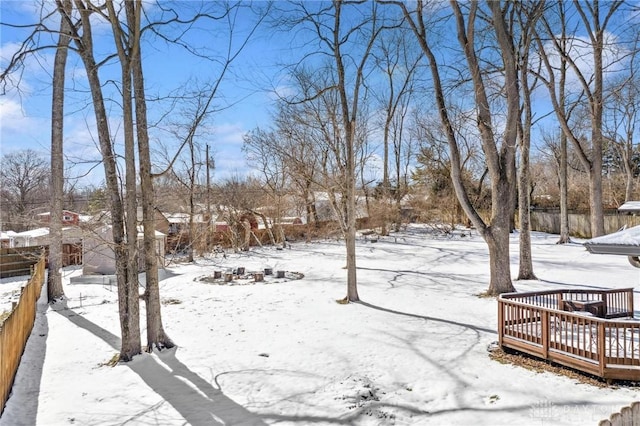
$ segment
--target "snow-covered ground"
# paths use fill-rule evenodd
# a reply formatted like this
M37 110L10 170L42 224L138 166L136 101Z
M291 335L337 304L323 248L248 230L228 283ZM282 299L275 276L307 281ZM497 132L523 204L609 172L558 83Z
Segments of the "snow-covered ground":
M432 235L427 227L411 226L408 230L373 242L361 239L358 244L358 283L362 303L342 305L335 302L346 294L343 242L293 243L291 249L262 248L224 258L198 259L196 264L171 266L168 277L160 283L165 329L179 347L157 354L143 354L127 364L107 365L119 349L119 328L115 288L101 285L66 285L67 307L42 304L13 391L0 422L0 426L29 425L268 425L592 425L639 398L638 388L626 385L601 388L548 372L539 373L490 359L487 348L496 340L496 299L478 297L488 286L488 253L481 237ZM581 244L556 245L557 235L533 234L534 268L540 281L514 282L519 291L561 288L637 287L640 283L640 270L631 267L624 256L590 255ZM224 285L198 280L218 270L239 267L252 271L269 267L304 274L302 280L267 278L264 283ZM517 234L512 235L513 276L517 274Z
M18 302L21 292L22 287L27 284L29 277L27 276L20 276L14 277L0 279L0 317L3 313L7 313L11 311L13 302Z

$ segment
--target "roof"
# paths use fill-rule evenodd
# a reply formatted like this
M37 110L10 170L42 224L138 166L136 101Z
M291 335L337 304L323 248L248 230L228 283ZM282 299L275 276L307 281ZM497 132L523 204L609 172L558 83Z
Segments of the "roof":
M171 214L165 214L166 218L169 223L173 223L188 224L190 220L190 216L189 213L173 213ZM205 216L204 214L193 214L193 223L206 223Z
M137 227L138 233L137 237L143 237L144 235L144 228L142 225L138 225ZM159 231L155 230L155 236L156 238L165 236L165 234Z
M38 228L31 230L29 230L14 234L15 237L37 237L47 235L49 234L49 229L44 227L40 228Z
M48 216L52 213L50 211L46 211L48 212L45 212L37 214L37 216ZM63 213L69 213L80 216L80 214L69 210L63 209Z
M630 256L640 256L640 226L636 226L628 229L623 229L611 234L593 238L584 242L584 245L590 253L599 254L610 254Z
M618 211L625 212L640 212L640 201L628 201L621 205L618 209Z

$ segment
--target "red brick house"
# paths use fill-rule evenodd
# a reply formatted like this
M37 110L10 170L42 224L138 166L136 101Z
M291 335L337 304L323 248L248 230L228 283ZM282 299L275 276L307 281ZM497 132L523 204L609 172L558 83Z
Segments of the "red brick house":
M80 221L80 214L78 213L66 210L63 210L62 221L62 226L67 226L78 225ZM44 212L46 213L41 213L37 215L39 218L41 224L50 224L51 214L50 212Z

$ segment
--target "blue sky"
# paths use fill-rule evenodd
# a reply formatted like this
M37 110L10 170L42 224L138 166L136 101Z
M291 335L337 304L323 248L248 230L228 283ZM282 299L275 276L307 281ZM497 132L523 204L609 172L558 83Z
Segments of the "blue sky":
M241 148L243 135L257 126L268 127L276 90L285 94L287 87L285 64L296 64L303 55L317 49L318 43L305 39L305 32L298 30L288 32L265 25L252 39L232 66L225 78L214 103L216 111L198 135L197 142L202 146L209 144L215 157L216 168L213 174L214 181L221 181L235 174L242 175L248 171ZM150 124L161 123L150 129L152 142L157 149L173 153L179 141L169 130L183 119L184 105L171 109L171 103L167 96L175 95L185 83L190 90L216 79L220 72L219 62L202 59L188 53L184 49L155 37L146 37L142 47L147 97L163 100L148 103ZM54 51L50 48L27 60L19 87L9 87L7 93L0 97L0 155L27 148L33 149L48 157L50 141L51 68ZM65 130L65 148L68 159L68 177L85 175L79 185L99 185L102 181L102 166L91 169L91 161L99 158L94 129L94 120L82 65L77 55L73 52L69 54ZM185 40L190 47L220 59L228 45L230 32L224 21L217 21L214 33L204 30L205 23L192 27ZM38 1L4 1L0 2L0 21L20 24L38 22L40 14ZM0 26L0 67L4 68L8 60L29 31ZM235 17L233 51L252 26L256 16L245 12ZM98 53L113 52L113 42L110 28L103 23L94 27ZM118 94L108 85L113 101L109 106L112 133L117 142L121 137L120 109L117 103ZM117 80L120 66L114 62L103 70L103 81L111 77ZM203 4L208 8L215 3L180 1L169 3L187 9ZM535 100L548 111L548 94L545 89L539 89ZM637 11L628 22L617 22L616 30L628 30L638 18ZM554 118L549 116L550 128L558 128ZM151 14L160 13L156 5L146 11ZM54 29L59 25L57 19L47 23ZM425 98L417 101L427 106L432 101ZM587 69L592 66L587 59L583 65ZM52 7L50 0L44 7ZM46 34L41 41L45 43Z
M286 46L280 46L258 34L242 52L226 75L214 104L216 111L203 129L197 140L202 146L209 144L216 160L216 168L213 174L214 180L223 180L234 174L244 175L247 169L241 149L243 135L257 126L267 126L273 97L266 88L278 81L278 64L287 53ZM0 155L28 148L36 150L45 157L49 156L51 100L50 80L54 51L49 49L26 61L19 87L9 87L7 93L0 97ZM163 115L162 126L183 120L181 108L172 109L166 97L172 95L188 82L190 89L210 82L220 74L220 66L214 62L197 58L181 48L158 39L148 38L143 46L143 60L148 97L157 97L165 100L148 103L150 122L154 122ZM78 163L99 159L94 130L94 120L82 64L75 53L71 53L68 60L67 81L67 98L65 108L65 149L67 157L68 176L78 176L90 172L82 181L81 186L101 184L103 174L101 165L89 172L91 165ZM194 30L188 42L192 46L207 49L207 54L220 58L229 44L225 23L221 23L217 33ZM1 22L30 23L37 21L40 12L36 2L2 1L0 5ZM8 61L28 32L2 26L0 53L2 69ZM152 139L163 151L174 152L177 141L166 129L161 132L158 128L150 130ZM97 52L111 52L113 43L109 29L103 24L95 27ZM252 25L254 18L246 14L239 17L235 26L236 38L232 46L235 50ZM112 132L117 141L121 139L120 118L116 103L107 106L114 114L110 116ZM119 75L119 64L113 63L102 71L103 81ZM57 28L57 22L51 21L51 28ZM116 101L118 95L107 89Z

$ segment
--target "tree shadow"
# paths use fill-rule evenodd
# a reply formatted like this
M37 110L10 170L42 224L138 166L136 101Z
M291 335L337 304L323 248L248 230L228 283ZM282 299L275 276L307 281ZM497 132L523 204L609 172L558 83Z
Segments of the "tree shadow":
M439 318L404 312L378 306L372 304L361 300L355 303L366 307L385 312L397 315L399 315L431 321L457 326L473 330L477 332L482 332L492 334L497 334L497 330L490 329L471 324L465 323Z
M176 358L176 348L159 353L158 358L147 356L142 359L135 359L131 362L123 364L140 376L144 382L180 413L188 424L195 426L233 425L254 426L267 426L259 417L228 397L194 372ZM86 330L103 340L116 350L120 350L120 338L107 330L81 316L72 310L57 311L77 326ZM167 364L162 366L158 359Z

